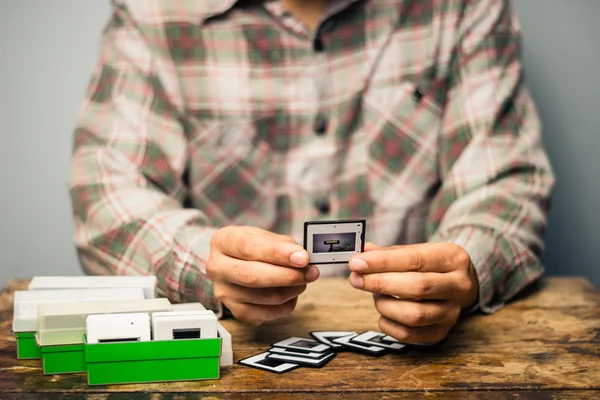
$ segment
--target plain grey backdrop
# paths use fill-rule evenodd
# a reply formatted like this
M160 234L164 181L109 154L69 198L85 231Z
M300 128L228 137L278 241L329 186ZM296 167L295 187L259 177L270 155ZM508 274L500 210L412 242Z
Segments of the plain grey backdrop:
M0 0L0 176L2 180L0 202L0 287L13 278L53 274L81 274L72 244L71 214L66 182L75 114L97 54L99 36L111 9L108 0ZM514 0L525 34L525 62L528 82L532 89L545 125L545 141L559 181L553 199L545 262L549 274L585 275L600 287L600 270L597 265L600 255L600 242L597 235L600 224L600 149L600 26L597 22L600 11L600 0Z

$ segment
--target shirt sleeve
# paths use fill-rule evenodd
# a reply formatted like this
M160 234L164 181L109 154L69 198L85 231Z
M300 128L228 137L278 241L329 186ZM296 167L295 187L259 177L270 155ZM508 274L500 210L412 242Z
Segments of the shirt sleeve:
M187 145L184 118L178 91L168 72L171 67L167 57L158 58L123 5L116 7L103 33L99 58L79 111L74 134L74 145L68 182L74 217L74 239L82 268L90 275L157 275L157 295L168 298L172 302L198 301L221 316L221 304L214 298L212 284L205 272L205 265L208 258L210 238L214 231L201 211L183 207L189 192L185 180Z
M478 276L480 295L477 307L484 312L493 314L525 287L540 277L544 269L541 261L544 245L542 238L547 222L549 199L554 183L554 175L542 143L540 122L532 98L523 83L524 76L521 55L522 39L518 21L506 0L473 0L465 1L457 31L456 46L449 73L447 96L439 142L439 161L442 184L432 203L428 217L429 241L452 242L462 246L469 254Z

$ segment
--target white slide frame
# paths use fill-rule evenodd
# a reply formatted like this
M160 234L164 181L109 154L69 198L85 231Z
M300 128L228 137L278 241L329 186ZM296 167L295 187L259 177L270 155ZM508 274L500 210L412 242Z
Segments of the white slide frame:
M309 254L309 264L315 265L318 264L336 264L347 263L355 255L364 251L364 247L366 224L366 220L342 220L338 221L317 221L305 222L304 229L304 247ZM354 251L323 253L315 253L313 243L315 235L324 234L340 234L342 233L351 233L355 234Z

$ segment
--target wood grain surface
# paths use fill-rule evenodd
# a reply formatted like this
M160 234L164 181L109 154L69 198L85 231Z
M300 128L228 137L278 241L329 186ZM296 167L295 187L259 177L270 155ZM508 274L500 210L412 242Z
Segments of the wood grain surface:
M85 374L43 376L39 360L17 360L15 339L11 329L14 290L25 290L28 280L12 281L0 295L0 399L68 398L111 399L282 399L294 394L307 399L338 398L443 399L600 399L600 293L588 280L581 278L548 278L494 315L476 315L463 318L440 347L425 350L413 349L400 353L376 357L343 352L322 369L302 368L280 375L236 365L222 369L220 380L147 384L142 385L88 386ZM301 297L296 309L290 317L258 327L250 327L233 320L221 321L233 336L234 361L267 350L273 342L292 336L306 336L312 330L378 330L378 317L370 295L352 288L345 280L330 278L314 282Z

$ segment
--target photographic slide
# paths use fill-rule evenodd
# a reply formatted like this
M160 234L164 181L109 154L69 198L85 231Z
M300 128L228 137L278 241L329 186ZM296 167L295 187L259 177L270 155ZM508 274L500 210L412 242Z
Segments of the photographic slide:
M313 234L313 253L324 253L347 252L355 252L356 234L354 231L349 233L333 233Z

